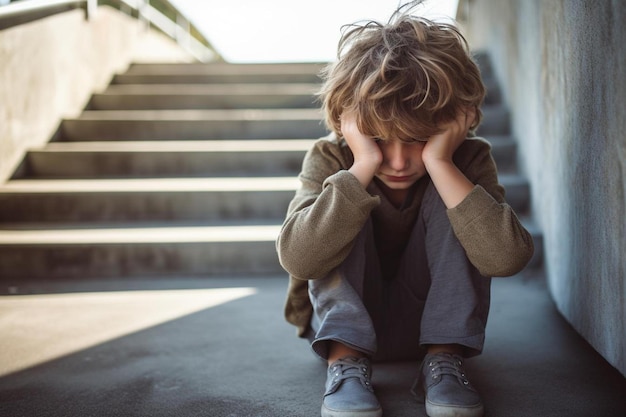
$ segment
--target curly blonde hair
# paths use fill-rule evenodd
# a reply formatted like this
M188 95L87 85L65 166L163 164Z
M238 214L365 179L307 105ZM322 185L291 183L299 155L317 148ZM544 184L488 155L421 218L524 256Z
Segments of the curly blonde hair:
M471 57L467 41L453 24L435 22L425 18L411 15L399 8L386 25L375 21L344 26L338 48L338 60L324 68L321 75L324 82L317 96L321 101L327 127L341 137L341 115L345 112L355 113L359 130L366 135L383 139L398 139L404 141L422 140L441 131L440 124L453 120L462 110L475 109L476 117L470 129L472 133L481 121L480 107L485 95L485 89L477 66Z

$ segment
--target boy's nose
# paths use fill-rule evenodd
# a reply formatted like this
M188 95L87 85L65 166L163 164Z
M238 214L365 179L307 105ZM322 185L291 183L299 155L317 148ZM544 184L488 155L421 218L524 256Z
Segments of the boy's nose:
M387 165L392 169L396 171L401 171L407 168L408 163L408 159L401 143L393 143L388 149L386 157L387 161Z

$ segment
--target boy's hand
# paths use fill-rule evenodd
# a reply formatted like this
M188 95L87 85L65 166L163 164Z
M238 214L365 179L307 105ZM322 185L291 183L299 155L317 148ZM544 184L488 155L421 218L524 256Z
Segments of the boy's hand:
M354 156L354 162L352 166L349 170L359 181L365 187L371 182L383 160L383 154L374 139L361 133L358 128L355 115L350 113L344 113L341 117L341 132L344 137Z
M442 133L430 137L422 152L422 159L434 185L445 204L447 208L456 207L472 190L474 186L456 166L452 158L453 154L465 139L468 131L475 118L476 109L468 109L459 113L456 119L446 124Z
M475 118L476 113L474 109L468 109L465 111L460 111L457 118L447 123L443 126L444 130L439 134L430 137L423 150L422 157L425 164L428 170L429 164L435 164L442 161L451 162L454 153L465 139L469 129Z

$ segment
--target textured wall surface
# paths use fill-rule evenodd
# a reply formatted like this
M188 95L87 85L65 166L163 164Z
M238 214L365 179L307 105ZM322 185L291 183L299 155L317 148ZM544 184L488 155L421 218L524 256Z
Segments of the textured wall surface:
M47 142L56 129L62 117L74 117L81 111L94 91L105 88L114 73L125 69L130 62L155 60L164 61L187 61L192 58L180 51L176 44L163 36L147 30L138 21L107 7L100 7L94 19L87 21L84 12L80 10L60 14L0 31L0 182L6 180L12 173L27 148L41 145Z
M615 0L588 1L580 0L469 0L461 2L460 17L472 47L489 51L497 74L504 89L504 96L512 111L514 131L520 147L520 162L532 185L533 212L545 235L545 264L551 293L559 310L582 335L614 366L626 375L626 2Z

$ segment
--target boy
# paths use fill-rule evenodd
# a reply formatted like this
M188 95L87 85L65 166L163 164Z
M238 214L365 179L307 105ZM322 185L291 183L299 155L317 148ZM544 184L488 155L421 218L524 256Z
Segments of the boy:
M510 276L522 270L533 254L533 241L505 200L487 141L472 136L481 119L480 105L486 93L476 64L470 58L467 43L455 27L397 11L386 25L374 22L350 26L339 43L339 59L323 72L324 82L320 95L327 124L333 133L317 141L305 157L299 178L302 184L291 203L276 245L281 263L291 277L285 313L287 320L298 327L298 335L309 339L314 352L329 363L321 416L378 417L383 413L371 385L370 361L423 359L418 382L424 396L428 416L483 416L482 402L464 372L462 358L481 354L489 306L491 276Z

